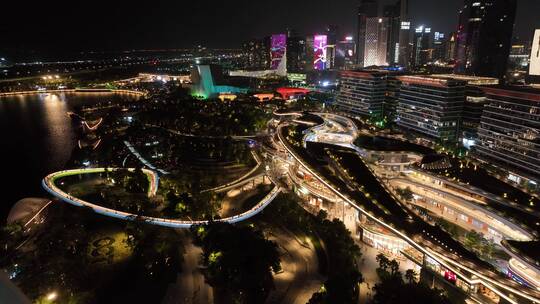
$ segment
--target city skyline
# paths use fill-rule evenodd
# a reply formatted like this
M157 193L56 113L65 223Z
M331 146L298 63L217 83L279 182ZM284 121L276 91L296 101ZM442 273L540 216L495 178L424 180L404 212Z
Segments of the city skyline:
M242 42L251 38L283 32L288 28L293 28L303 34L314 34L323 31L326 25L335 24L339 26L343 35L354 35L356 18L355 14L358 0L350 0L333 3L330 8L324 1L306 3L302 1L292 3L284 1L274 1L270 3L254 4L244 0L235 0L226 4L201 2L194 3L167 3L163 1L141 6L128 6L124 3L98 3L84 9L84 13L77 7L36 3L31 9L25 8L26 16L23 20L16 14L9 14L0 21L0 30L3 34L3 48L11 52L53 51L59 53L94 50L103 51L139 49L186 48L201 44L210 47L238 48ZM436 31L447 32L456 31L463 0L456 0L440 2L422 0L412 0L410 4L410 15L413 25L427 25ZM540 21L535 17L534 12L540 10L540 2L529 0L519 0L514 34L525 41L532 40L534 29L540 27ZM10 3L11 10L22 10L21 4ZM280 14L280 22L273 21L275 14ZM394 1L379 1L384 5Z
M274 303L293 304L540 304L540 28L540 0L430 0L252 1L97 1L68 5L55 2L5 4L0 22L0 130L5 171L0 212L0 303L27 304L161 303L166 304Z

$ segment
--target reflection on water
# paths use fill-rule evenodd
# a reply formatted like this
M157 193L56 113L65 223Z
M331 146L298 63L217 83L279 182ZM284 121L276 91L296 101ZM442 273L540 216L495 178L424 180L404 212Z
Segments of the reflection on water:
M0 97L0 115L1 163L4 179L8 180L3 185L2 196L0 196L0 221L4 221L11 206L19 199L30 196L44 196L40 183L43 176L51 172L63 169L70 156L76 140L76 127L66 113L79 106L90 105L99 102L117 101L138 98L132 95L122 95L110 93L69 93L65 94L41 94Z
M40 98L44 107L43 115L45 126L47 129L45 142L46 140L49 148L47 152L50 157L49 161L57 167L61 166L70 157L75 135L71 123L66 114L69 111L65 95L50 94L45 96L41 95Z

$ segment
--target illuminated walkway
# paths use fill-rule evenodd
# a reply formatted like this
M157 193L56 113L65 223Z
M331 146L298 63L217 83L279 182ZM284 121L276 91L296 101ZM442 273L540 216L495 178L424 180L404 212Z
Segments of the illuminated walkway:
M157 168L143 157L140 154L129 142L125 141L124 142L125 145L131 153L143 164L149 168L160 173L164 175L168 175L170 173L169 172L162 169Z
M100 173L117 170L110 168L90 168L88 169L83 169L67 170L53 173L45 177L42 182L43 188L49 193L55 197L63 201L76 206L89 208L99 214L119 219L131 221L141 221L149 224L166 227L175 228L189 228L195 225L202 225L207 224L211 221L185 221L144 216L120 211L97 205L72 196L57 187L55 183L59 178L70 176L85 174ZM243 213L227 218L214 220L214 222L220 222L235 223L244 221L256 215L266 208L281 191L281 188L275 186L260 202L251 209ZM147 176L150 182L150 186L148 192L149 197L155 196L157 192L157 188L159 184L159 177L153 170L142 169L143 173ZM128 169L133 172L136 169Z
M247 140L252 139L257 137L257 135L242 135L222 136L200 135L185 133L175 130L162 127L157 125L149 124L145 124L146 127L162 129L172 134L183 137L189 137L205 139L226 139L243 140Z
M351 191L344 189L340 189L314 168L309 165L295 150L289 143L283 135L283 128L287 124L283 124L278 127L277 134L281 143L292 157L308 172L325 186L368 218L382 226L401 238L426 256L436 261L447 269L451 270L455 273L459 273L464 272L471 275L471 278L464 277L463 279L470 285L480 283L491 290L510 303L518 303L508 295L520 297L535 302L540 302L540 292L524 287L485 267L485 265L480 265L471 260L465 259L454 253L437 239L433 239L429 234L421 235L409 235L403 230L395 226L398 223L389 223L375 216L370 212L361 208L357 201L350 196Z
M483 206L474 202L452 194L437 188L404 178L396 178L388 180L390 185L399 188L405 188L409 187L413 193L425 198L443 205L457 212L451 216L445 216L452 221L456 220L456 224L463 226L466 224L458 221L458 216L462 213L469 217L471 217L488 225L503 235L505 239L510 239L522 241L529 241L533 240L533 236L527 231L494 212L488 210ZM409 203L428 209L440 216L441 208L436 208L427 203L423 203L416 199L412 199ZM466 225L468 230L472 229L471 224ZM501 237L495 236L499 242ZM479 228L475 227L475 230L480 230Z
M215 192L219 193L224 192L240 187L249 183L261 177L265 177L265 171L262 165L264 165L255 151L251 151L252 156L257 163L257 165L252 169L244 175L233 181L223 185L209 189L203 190L202 193L209 192Z

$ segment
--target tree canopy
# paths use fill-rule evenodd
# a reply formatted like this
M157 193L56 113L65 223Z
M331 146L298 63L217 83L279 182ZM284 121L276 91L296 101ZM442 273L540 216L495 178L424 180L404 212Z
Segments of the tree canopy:
M277 244L265 238L262 232L250 226L237 226L225 223L212 223L208 225L195 227L191 229L195 236L196 244L203 248L202 264L206 269L205 274L209 283L213 286L226 291L235 303L263 303L270 290L274 288L272 272L277 272L281 270L279 254Z

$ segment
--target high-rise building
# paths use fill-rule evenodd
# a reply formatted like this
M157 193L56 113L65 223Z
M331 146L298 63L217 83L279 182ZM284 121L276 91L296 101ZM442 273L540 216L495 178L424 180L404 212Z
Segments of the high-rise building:
M432 37L431 28L420 26L415 29L413 45L413 52L412 65L416 70L426 65L431 59L432 55L432 51L431 47L432 43Z
M400 24L399 45L398 64L403 67L408 69L410 65L411 51L410 41L411 33L411 23L409 17L409 7L408 0L400 0Z
M271 36L270 55L270 70L286 70L287 64L287 34L275 34Z
M540 83L540 29L537 29L535 32L532 44L531 53L530 55L529 74L530 81L536 83Z
M287 34L287 73L301 73L305 72L307 61L307 49L306 41L305 37L299 36L295 31L289 30Z
M344 71L340 72L340 77L341 87L337 97L336 104L340 110L364 118L377 120L383 118L384 105L386 98L388 88L387 79L387 73L382 71L360 70L358 71Z
M352 37L346 37L344 41L339 41L336 45L335 51L334 66L337 69L351 69L354 67L355 63L356 49L356 45Z
M446 60L449 61L454 61L456 57L457 45L457 33L454 32L449 35L449 36L446 47Z
M310 35L306 37L306 62L305 71L313 71L314 67L312 58L314 58L314 48L315 50L314 43L314 35Z
M540 90L509 87L486 87L481 89L486 93L487 103L483 112L478 132L479 138L475 153L480 158L493 164L497 164L510 171L509 178L517 183L522 183L521 179L531 178L536 185L540 180Z
M375 66L384 66L388 65L389 58L388 57L388 41L389 19L385 17L377 17L373 18L366 18L366 35L364 53L364 67Z
M359 3L358 9L356 29L357 59L357 65L361 67L365 67L364 60L365 52L364 52L366 40L366 19L376 17L378 16L378 0L360 0L360 5Z
M325 70L329 68L328 63L327 51L328 51L328 35L315 35L313 39L313 68L315 70Z
M338 38L340 34L339 27L335 25L328 25L325 32L327 39L326 55L327 61L326 65L327 69L333 69L335 65L336 49L337 44L338 42Z
M465 92L466 98L464 104L462 115L461 128L460 130L463 144L466 148L470 148L476 144L477 138L477 132L483 111L484 105L486 104L487 100L484 93L481 88L485 86L491 86L498 85L500 81L496 78L471 76L452 74L436 74L430 76L432 77L444 79L451 79L465 81L467 85Z
M402 76L398 77L401 82L396 122L400 127L421 133L438 141L443 142L452 142L457 141L459 134L459 129L461 121L461 115L465 99L465 92L466 82L452 79L441 79L432 77L408 76Z
M388 32L388 41L387 56L389 64L394 65L400 65L408 68L408 56L409 52L410 28L410 23L408 19L408 0L399 0L395 3L390 5L385 5L383 8L383 17L388 18L389 27Z
M401 23L400 12L401 14L401 9L400 0L396 4L392 4L383 6L383 17L387 18L388 22L387 48L387 60L390 65L398 64L399 48L399 39Z
M395 122L397 117L397 110L399 102L399 98L401 83L397 76L404 74L399 71L394 71L392 72L387 72L387 86L386 97L384 105L384 117L387 122Z
M245 56L245 64L246 68L251 69L268 69L270 66L270 37L262 39L255 39L248 41L243 44L243 52Z
M448 42L447 38L445 34L440 32L435 32L433 38L433 49L432 60L435 61L447 61L447 46Z
M363 69L354 71L344 71L340 72L340 78L341 86L337 98L336 104L341 111L377 122L384 118L390 121L394 120L395 113L399 92L399 82L396 77L401 72L397 72L379 69Z
M455 73L459 74L463 74L492 77L503 79L507 70L507 65L510 49L516 12L517 0L465 0L464 5L460 13L460 17L457 35L458 39Z

